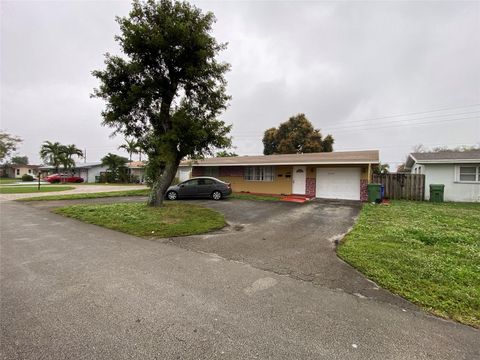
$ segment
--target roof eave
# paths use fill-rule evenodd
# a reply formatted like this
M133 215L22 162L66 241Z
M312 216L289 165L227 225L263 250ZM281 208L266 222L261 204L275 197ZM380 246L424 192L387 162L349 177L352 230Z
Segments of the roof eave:
M476 163L480 162L480 158L476 159L445 159L425 160L417 160L416 162L419 164L433 164L437 163L440 164L444 164L453 163L451 164L460 163Z
M377 164L381 163L377 160L373 161L373 160L364 161L366 160L362 160L358 161L338 161L304 162L276 162L254 163L247 163L249 162L241 163L224 163L220 164L210 163L197 163L193 162L186 164L180 164L179 167L187 167L191 166L204 167L219 166L217 167L234 166L281 166L304 165L306 166L311 165L362 165Z

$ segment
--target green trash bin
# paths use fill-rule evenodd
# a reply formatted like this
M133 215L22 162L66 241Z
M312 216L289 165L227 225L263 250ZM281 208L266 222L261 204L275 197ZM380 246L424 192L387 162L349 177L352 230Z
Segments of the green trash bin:
M444 200L444 185L442 184L430 184L430 201L433 202L443 202Z
M377 202L381 200L382 198L381 191L382 185L380 184L375 183L371 183L367 185L368 195L368 202Z

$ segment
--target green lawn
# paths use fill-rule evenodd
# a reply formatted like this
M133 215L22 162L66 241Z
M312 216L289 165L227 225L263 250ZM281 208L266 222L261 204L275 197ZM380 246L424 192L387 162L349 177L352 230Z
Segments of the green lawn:
M91 205L76 205L64 207L54 210L54 212L89 223L105 227L137 236L146 237L154 237L158 238L190 235L203 233L224 227L225 223L224 215L216 211L191 204L173 203L169 203L162 207L158 208L153 208L141 203L119 203L117 204Z
M139 190L135 190L113 191L109 192L89 193L76 194L62 195L56 195L33 197L16 200L19 201L25 202L32 201L46 201L69 200L87 199L102 198L113 197L136 196L148 196L150 189L141 189Z
M15 183L21 181L21 179L4 178L0 178L0 185L3 184L8 184Z
M423 202L393 201L389 206L366 204L363 208L358 221L354 228L345 238L338 250L339 256L365 274L380 285L419 305L425 309L439 316L452 319L476 327L480 327L480 204L470 203L444 203L438 204Z
M42 185L39 191L37 186L26 186L22 185L20 186L6 186L0 187L0 194L14 194L31 193L35 193L52 192L70 190L75 188L70 186L46 185L48 186Z
M229 198L236 199L253 200L270 201L280 201L281 197L280 196L266 195L261 195L246 193L232 193L229 197Z

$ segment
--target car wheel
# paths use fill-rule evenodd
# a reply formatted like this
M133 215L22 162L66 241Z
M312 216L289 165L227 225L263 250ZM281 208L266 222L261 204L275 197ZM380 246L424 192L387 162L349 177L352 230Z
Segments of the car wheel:
M211 195L212 199L215 200L220 200L222 197L222 193L219 191L214 191Z
M177 200L178 196L178 194L174 191L169 191L167 194L168 201L169 200Z

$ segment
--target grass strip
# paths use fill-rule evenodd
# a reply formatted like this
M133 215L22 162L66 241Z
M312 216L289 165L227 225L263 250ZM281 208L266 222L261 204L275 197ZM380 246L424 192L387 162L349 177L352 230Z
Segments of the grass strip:
M133 190L113 191L107 192L89 193L85 193L62 195L56 195L46 196L34 197L19 199L17 201L27 202L32 201L48 201L69 200L88 199L103 198L114 197L137 196L148 196L150 189L141 189L139 190Z
M15 194L32 193L36 193L53 192L71 190L75 188L71 186L61 186L53 185L41 186L40 190L35 186L28 186L21 185L19 186L8 186L0 187L0 194Z
M470 203L442 203L438 204L425 202L394 201L388 206L366 204L363 208L358 221L353 229L345 238L338 248L339 256L383 287L388 289L417 304L434 314L480 328L480 204Z
M225 223L224 216L219 212L192 204L168 203L161 207L150 207L144 204L134 203L119 203L115 204L89 205L74 205L55 209L54 212L68 217L77 219L87 223L93 224L137 236L151 238L159 238L191 235L204 233L224 227Z

